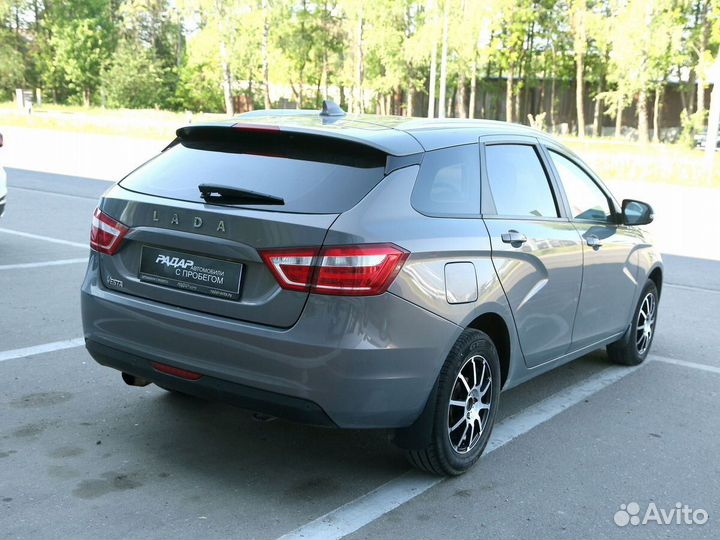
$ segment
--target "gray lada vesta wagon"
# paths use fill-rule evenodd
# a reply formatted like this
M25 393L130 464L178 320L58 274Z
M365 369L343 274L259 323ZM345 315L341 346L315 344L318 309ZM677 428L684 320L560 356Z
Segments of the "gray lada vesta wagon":
M461 474L479 458L490 436L502 391L598 348L606 347L611 361L634 365L645 360L653 339L663 272L660 258L641 227L653 219L651 207L629 199L619 205L598 178L576 155L544 134L521 126L487 121L443 121L347 115L328 102L322 111L258 111L222 123L184 127L162 153L105 192L93 217L89 264L82 288L82 315L87 348L98 363L120 370L127 384L142 386L153 382L164 389L233 403L266 414L322 426L390 429L415 466L439 474Z

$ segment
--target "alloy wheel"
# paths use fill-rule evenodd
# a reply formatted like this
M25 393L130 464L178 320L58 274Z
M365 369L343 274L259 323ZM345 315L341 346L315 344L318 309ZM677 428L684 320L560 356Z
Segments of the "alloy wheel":
M492 376L489 362L482 356L476 355L467 359L457 375L450 397L448 412L448 436L452 447L458 454L464 454L472 450L477 444L485 428L490 412L492 400Z
M636 326L636 347L639 355L643 355L649 347L653 335L656 315L656 309L657 303L654 293L650 292L645 297L642 302L638 315Z

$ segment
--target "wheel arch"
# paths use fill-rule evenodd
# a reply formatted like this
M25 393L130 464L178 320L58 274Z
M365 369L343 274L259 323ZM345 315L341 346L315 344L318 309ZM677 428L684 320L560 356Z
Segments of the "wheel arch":
M501 388L505 386L510 374L512 352L513 354L511 328L504 317L495 311L485 311L468 322L460 325L463 329L474 329L484 332L491 338L497 349L501 368ZM429 443L429 439L432 428L432 420L435 412L437 384L435 384L422 413L412 425L405 428L395 429L392 438L395 444L401 448L409 450L423 448Z
M510 330L504 318L496 312L487 312L478 316L469 323L466 327L484 332L491 338L498 352L501 371L501 388L505 385L510 371L511 353L511 347Z
M658 296L661 296L662 287L663 279L663 271L661 266L657 265L652 269L648 275L649 280L653 281L658 291Z

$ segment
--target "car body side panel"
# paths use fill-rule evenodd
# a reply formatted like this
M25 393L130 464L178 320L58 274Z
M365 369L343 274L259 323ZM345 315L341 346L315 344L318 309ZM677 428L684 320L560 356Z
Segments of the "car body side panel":
M570 348L574 320L581 288L583 259L579 235L572 225L564 220L545 220L485 218L493 248L493 262L512 309L525 361L529 368L563 356ZM502 241L501 235L510 230L519 231L527 237L527 242L515 247Z
M603 243L599 248L590 247L583 241L584 265L582 287L573 333L572 350L584 347L605 337L624 331L633 309L635 292L639 285L637 280L638 270L638 259L637 246L642 241L640 233L634 228L614 224L584 223L578 221L574 223L583 239L593 235Z
M660 254L652 243L651 236L644 227L634 227L640 234L642 242L638 244L636 248L637 258L637 278L638 286L635 290L632 305L633 309L638 303L642 289L649 278L650 274L656 269L661 269L663 281L665 280L663 261ZM627 324L630 324L630 319L628 318ZM630 316L634 313L631 311Z
M331 227L326 238L325 244L340 244L350 242L392 242L412 253L390 287L389 291L463 328L467 327L478 317L487 313L499 315L504 321L509 333L511 354L508 383L511 377L520 376L524 373L524 366L509 305L492 262L490 238L482 218L441 218L429 217L419 213L410 205L410 197L418 170L418 166L411 166L394 172L354 208L342 214ZM477 300L451 304L447 299L446 265L455 263L470 263L474 266L477 286ZM450 349L453 343L448 343L442 361Z

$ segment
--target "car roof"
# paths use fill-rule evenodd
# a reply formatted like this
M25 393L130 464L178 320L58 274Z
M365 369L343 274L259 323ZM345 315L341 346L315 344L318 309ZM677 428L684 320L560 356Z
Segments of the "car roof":
M453 146L477 142L479 137L492 135L527 136L550 140L545 133L522 125L490 120L450 119L431 119L361 114L350 114L339 116L321 116L318 111L296 110L259 110L242 114L230 119L210 124L241 128L246 125L249 129L267 128L323 136L335 137L364 144L378 149L388 154L401 156Z

